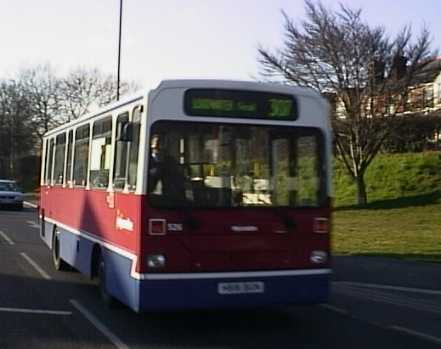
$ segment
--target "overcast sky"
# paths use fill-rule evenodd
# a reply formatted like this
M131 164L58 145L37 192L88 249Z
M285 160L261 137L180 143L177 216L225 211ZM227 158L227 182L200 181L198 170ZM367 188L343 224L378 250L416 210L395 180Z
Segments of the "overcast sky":
M267 48L278 48L282 42L283 22L280 10L284 9L292 18L301 20L304 16L303 1L294 0L124 0L123 21L122 63L121 74L124 80L135 80L143 87L153 87L163 78L208 78L249 79L258 74L257 47L260 43ZM0 14L1 47L0 54L0 78L13 77L17 70L39 64L49 63L61 73L78 66L99 68L108 73L116 72L119 0L0 0L1 9ZM367 22L384 25L390 33L394 33L405 24L412 24L415 32L425 25L431 30L434 47L441 48L441 0L399 0L395 1L375 0L352 0L344 2L354 7L362 7ZM341 1L323 0L325 4L335 7Z

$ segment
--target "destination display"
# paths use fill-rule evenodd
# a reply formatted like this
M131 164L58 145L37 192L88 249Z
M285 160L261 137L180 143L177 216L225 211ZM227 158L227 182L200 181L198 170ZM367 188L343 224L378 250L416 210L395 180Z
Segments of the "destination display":
M293 96L289 95L256 91L231 90L215 89L191 89L185 92L184 108L186 114L190 116L236 117L243 118L282 120L295 120L297 117L297 108L296 101Z

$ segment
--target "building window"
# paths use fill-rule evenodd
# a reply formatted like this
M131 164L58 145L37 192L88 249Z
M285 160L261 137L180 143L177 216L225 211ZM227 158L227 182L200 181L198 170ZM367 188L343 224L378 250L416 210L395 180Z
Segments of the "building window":
M434 105L434 100L433 87L427 87L424 89L424 93L425 101L424 100L425 107L430 107L431 109Z
M441 103L441 82L436 86L438 86L437 91L437 103Z

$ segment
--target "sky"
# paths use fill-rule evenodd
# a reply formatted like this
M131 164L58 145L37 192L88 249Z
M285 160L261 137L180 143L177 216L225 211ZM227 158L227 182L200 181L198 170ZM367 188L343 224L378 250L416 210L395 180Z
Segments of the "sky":
M283 27L282 8L295 22L304 19L304 4L301 0L123 0L123 20L121 66L121 79L136 82L142 87L153 88L163 79L184 78L214 78L248 80L258 76L257 49L260 45L266 48L278 49L283 41ZM61 74L79 67L98 68L107 73L116 73L119 17L119 0L0 0L0 31L1 35L0 66L0 78L13 78L20 69L48 63ZM383 25L393 36L403 25L410 24L416 33L425 25L432 33L434 48L441 48L441 0L338 0L322 0L325 5L335 8L342 2L354 8L362 7L365 20L374 25Z

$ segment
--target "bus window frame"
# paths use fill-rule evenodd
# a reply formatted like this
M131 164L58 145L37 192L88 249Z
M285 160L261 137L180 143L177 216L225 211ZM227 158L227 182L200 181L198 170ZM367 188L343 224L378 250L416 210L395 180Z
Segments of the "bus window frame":
M66 130L67 138L66 148L65 163L65 167L64 169L65 173L64 178L63 188L72 188L73 186L72 178L73 166L74 149L75 141L75 135L74 128L70 128ZM68 172L69 148L69 141L71 142L70 157L70 164L69 173L66 172Z
M129 117L129 122L133 123L133 118L135 111L139 109L139 124L138 145L136 163L136 169L134 173L135 175L135 180L134 187L130 188L129 186L131 154L133 142L133 139L129 142L128 147L127 170L126 182L125 185L126 193L135 193L139 185L138 172L140 161L141 151L140 153L141 143L142 116L143 110L142 104L136 104L131 110Z
M55 151L55 137L53 136L48 139L49 146L47 160L47 165L49 173L46 173L45 184L45 185L49 187L53 186L52 178L53 178L54 157ZM52 154L51 152L51 146L53 146Z
M43 151L44 161L42 161L41 181L41 186L43 186L47 185L47 169L48 165L47 160L48 162L49 144L49 138L45 138L44 141L43 147Z
M65 177L66 153L68 152L66 151L67 145L67 133L66 131L58 133L54 135L55 143L54 158L54 162L53 167L55 172L55 162L58 143L59 136L60 137L64 135L64 143L65 149L64 148L63 162L62 160L63 166L63 170L62 172L63 178L61 183L57 183L56 179L54 177L53 180L53 186L62 187L64 187ZM53 176L56 174L54 173L51 175Z
M126 142L127 147L125 150L126 155L124 167L125 167L124 180L124 185L121 187L115 188L115 178L116 158L117 154L116 150L117 142L121 142L117 140L118 133L117 135L118 129L117 130L118 123L118 119L127 116L127 122L130 122L130 110L125 110L115 115L114 128L115 128L114 133L112 149L113 154L112 167L112 174L111 176L112 180L111 187L113 191L121 193L127 193L126 190L127 183L128 159L130 146L130 142Z
M144 111L143 104L139 103L134 106L130 109L129 108L117 114L115 120L115 130L114 143L112 148L113 150L112 185L111 187L113 191L125 194L131 194L136 193L140 185L139 171L140 161L144 161L141 150L142 144L142 126L143 124L142 115ZM128 179L129 181L130 155L131 155L132 145L133 141L127 142L126 156L125 163L125 171L124 184L123 188L115 188L114 184L115 174L114 174L116 162L116 158L117 130L118 118L123 117L127 115L127 122L129 123L133 122L133 115L138 108L139 110L139 128L138 147L137 162L135 174L136 178L134 187L130 189Z
M101 190L101 191L105 190L107 191L111 185L111 173L113 158L113 144L114 140L113 133L114 128L113 115L111 114L107 114L90 122L91 125L89 149L88 174L87 184L87 188L91 190ZM94 137L93 131L96 123L105 121L107 119L111 120L110 139L110 156L112 160L110 164L108 178L108 183L106 187L96 187L91 185L90 182L91 162L92 148L92 144Z
M72 168L72 188L84 188L87 190L89 186L89 173L90 153L91 131L91 122L86 122L76 126L74 129L74 140L72 162L73 163ZM75 184L75 178L74 178L76 158L76 140L77 142L76 134L78 130L79 129L84 127L85 129L85 125L89 127L89 132L88 143L89 141L88 150L88 159L87 164L86 181L85 185L83 185Z

